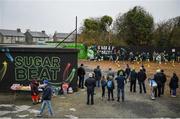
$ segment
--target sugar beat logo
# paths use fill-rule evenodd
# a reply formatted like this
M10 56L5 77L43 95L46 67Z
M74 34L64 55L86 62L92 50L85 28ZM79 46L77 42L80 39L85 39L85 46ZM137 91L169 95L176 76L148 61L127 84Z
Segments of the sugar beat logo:
M48 80L54 81L52 80L57 80L57 75L59 71L60 73L60 58L58 57L48 57L30 56L16 56L15 59L15 80L20 81L26 80L30 80L36 78L39 80L50 79Z

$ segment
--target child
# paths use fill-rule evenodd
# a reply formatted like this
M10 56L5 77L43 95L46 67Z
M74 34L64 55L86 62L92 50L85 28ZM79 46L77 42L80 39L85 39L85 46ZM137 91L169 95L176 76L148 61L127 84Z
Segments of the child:
M152 100L155 100L155 88L157 88L157 84L154 79L149 78L148 81L149 79L150 91L150 95Z
M31 82L30 86L31 88L31 95L33 103L33 104L37 104L39 101L39 93L38 88L39 84L38 83L34 78Z
M111 76L109 76L107 82L108 96L108 101L110 101L110 94L112 98L112 101L114 101L113 93L114 87L113 77Z
M170 88L170 92L172 97L176 97L176 90L178 87L178 82L179 80L176 74L177 73L173 73L173 75L171 79L169 84Z
M102 101L104 97L105 99L105 88L107 84L106 79L106 77L104 75L101 80L102 92Z

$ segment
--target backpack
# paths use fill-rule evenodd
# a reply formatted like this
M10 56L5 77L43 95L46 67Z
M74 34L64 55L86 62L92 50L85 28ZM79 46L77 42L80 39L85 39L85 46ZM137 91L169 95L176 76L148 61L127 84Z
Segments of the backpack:
M112 88L112 80L109 80L107 83L107 88Z

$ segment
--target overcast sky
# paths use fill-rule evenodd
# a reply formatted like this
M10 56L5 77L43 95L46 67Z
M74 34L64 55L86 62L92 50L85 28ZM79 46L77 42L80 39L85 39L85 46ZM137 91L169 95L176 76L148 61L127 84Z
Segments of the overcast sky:
M0 29L12 29L21 28L23 32L27 29L31 29L33 31L38 31L45 30L49 34L53 34L55 30L59 32L69 33L75 29L75 16L79 17L78 18L78 27L82 26L84 18L95 17L99 17L105 15L110 15L114 20L119 13L123 14L135 6L140 6L144 7L147 11L151 13L156 23L173 17L180 16L180 0L0 0Z

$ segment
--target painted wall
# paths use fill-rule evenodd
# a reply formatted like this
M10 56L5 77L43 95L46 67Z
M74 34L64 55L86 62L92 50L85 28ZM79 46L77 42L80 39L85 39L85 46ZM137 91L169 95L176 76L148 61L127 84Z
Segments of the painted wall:
M45 48L30 48L0 47L0 91L8 91L13 83L17 83L25 85L29 85L30 81L35 78L39 81L41 82L46 79L53 85L58 86L64 82L66 82L70 84L75 91L77 87L77 72L76 74L77 66L77 50L73 49Z

